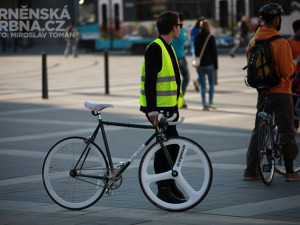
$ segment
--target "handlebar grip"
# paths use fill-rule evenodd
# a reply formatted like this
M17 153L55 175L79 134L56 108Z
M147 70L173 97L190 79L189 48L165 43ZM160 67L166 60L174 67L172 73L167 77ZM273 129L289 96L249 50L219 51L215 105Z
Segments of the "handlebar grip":
M166 122L172 122L175 118L176 120L177 114L177 113L174 113L172 117L166 119Z
M168 122L169 125L175 125L180 124L184 121L185 117L180 117L182 118L178 121L173 122L172 120L172 122Z

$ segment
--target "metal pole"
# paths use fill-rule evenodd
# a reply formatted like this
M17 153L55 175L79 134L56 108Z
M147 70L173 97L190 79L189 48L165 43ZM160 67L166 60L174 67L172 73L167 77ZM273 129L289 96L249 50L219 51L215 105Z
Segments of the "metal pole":
M113 48L113 42L114 36L113 38L114 29L113 31L114 27L114 22L113 17L114 19L113 10L112 0L109 0L109 22L110 26L109 27L110 43L110 50L114 49Z
M105 71L105 94L109 94L109 71L108 56L108 50L105 50L104 53L105 58L104 56Z
M235 24L234 23L234 11L233 0L231 0L231 28L232 36L233 38L235 34L234 29Z
M47 65L46 58L47 54L44 52L42 52L42 98L44 99L48 99L48 90L47 73Z

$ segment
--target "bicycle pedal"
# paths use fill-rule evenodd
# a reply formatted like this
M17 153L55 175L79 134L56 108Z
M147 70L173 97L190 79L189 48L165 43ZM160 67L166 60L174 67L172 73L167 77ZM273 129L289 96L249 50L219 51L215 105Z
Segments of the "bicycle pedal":
M107 190L105 192L106 196L110 196L113 195L113 191L109 189L105 189Z

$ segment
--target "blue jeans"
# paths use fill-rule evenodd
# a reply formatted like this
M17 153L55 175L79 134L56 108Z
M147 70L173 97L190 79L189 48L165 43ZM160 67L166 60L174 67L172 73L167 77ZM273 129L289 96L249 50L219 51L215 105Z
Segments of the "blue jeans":
M207 106L206 99L206 76L205 76L207 73L209 84L209 105L213 104L214 89L215 81L215 74L216 72L213 64L208 66L201 66L197 67L198 77L198 82L199 82L201 86L201 90L202 104L203 106Z
M178 58L178 62L181 74L183 79L182 80L182 89L183 95L185 94L190 78L188 67L187 61L185 57L183 58Z

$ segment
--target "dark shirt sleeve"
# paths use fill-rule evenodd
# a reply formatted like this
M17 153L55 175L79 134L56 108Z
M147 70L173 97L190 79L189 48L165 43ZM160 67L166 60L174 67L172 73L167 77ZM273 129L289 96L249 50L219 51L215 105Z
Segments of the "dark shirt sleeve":
M145 92L147 104L147 112L157 111L156 95L156 91L157 75L161 69L162 67L162 53L161 49L159 45L155 43L152 43L147 49L145 55L145 74L146 72L145 81Z
M198 57L199 57L200 53L200 49L201 51L200 46L200 35L198 34L195 38L194 42L195 52L195 56Z
M212 49L212 51L211 51L213 63L216 70L218 69L218 57L217 48L216 41L214 36L211 36L210 40Z

